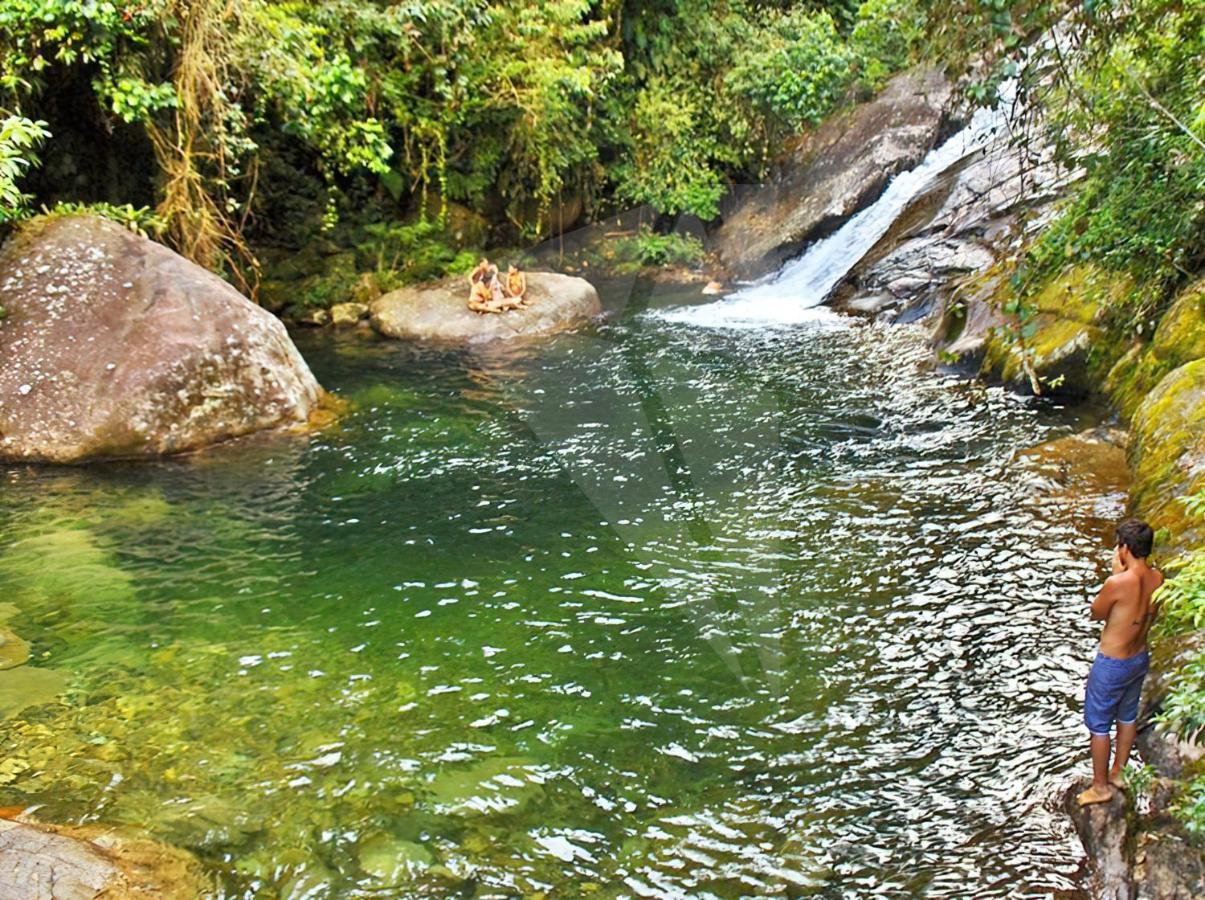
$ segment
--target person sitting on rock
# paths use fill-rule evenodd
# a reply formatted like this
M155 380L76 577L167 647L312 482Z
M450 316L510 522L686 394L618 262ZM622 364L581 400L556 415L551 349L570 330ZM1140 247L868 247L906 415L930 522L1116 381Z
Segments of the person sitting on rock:
M526 296L527 286L525 276L515 265L509 265L506 280L506 291L508 295L518 301L517 307L526 307Z
M489 286L484 279L473 281L468 305L469 309L480 314L484 314L496 311L493 307L492 295Z
M492 312L505 312L517 308L521 305L521 301L509 296L499 276L499 272L497 266L491 265L488 278L491 295L491 300L490 304Z
M482 314L496 311L491 308L493 296L488 277L491 268L491 264L488 259L483 257L469 275L470 287L470 297L468 303L469 310Z

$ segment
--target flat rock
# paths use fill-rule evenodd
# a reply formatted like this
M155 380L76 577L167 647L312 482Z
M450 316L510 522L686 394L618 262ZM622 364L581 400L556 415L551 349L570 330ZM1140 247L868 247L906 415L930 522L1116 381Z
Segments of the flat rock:
M449 279L432 286L408 287L388 293L371 304L371 323L379 333L392 338L446 344L471 344L547 336L579 326L602 311L598 295L593 286L582 278L547 272L526 273L528 307L501 313L479 314L467 309L469 286L465 278Z
M193 450L266 428L305 423L323 393L280 322L217 277L165 247L97 216L73 216L34 222L6 244L0 254L0 304L8 314L0 322L0 460L70 463L99 458L149 456Z
M166 900L188 900L208 894L210 889L196 860L187 854L144 838L133 837L97 827L61 828L0 819L0 895L7 900L91 900L102 897L106 900L132 900L150 896Z
M951 96L951 86L938 68L920 68L896 75L874 99L834 116L800 138L778 164L768 184L734 194L723 210L724 221L713 237L713 245L725 267L742 275L770 271L798 252L804 244L830 230L875 199L893 175L914 167L936 143Z

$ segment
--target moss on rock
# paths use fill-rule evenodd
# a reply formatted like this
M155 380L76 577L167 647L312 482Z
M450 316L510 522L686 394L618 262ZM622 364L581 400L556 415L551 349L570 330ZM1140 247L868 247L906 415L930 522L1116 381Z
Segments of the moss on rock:
M1163 378L1138 407L1133 417L1130 461L1134 474L1131 495L1133 507L1155 527L1168 529L1171 538L1165 545L1172 556L1205 543L1202 525L1187 515L1179 499L1205 489L1205 357L1181 366Z
M1149 344L1136 344L1113 367L1105 381L1105 389L1125 418L1132 417L1144 399L1166 375L1188 362L1205 357L1205 279L1199 279L1178 295L1172 305L1161 319Z
M1022 327L1014 316L1011 324L998 329L988 338L982 371L1021 389L1030 388L1030 381L1025 364L1027 357L1035 374L1047 387L1056 385L1064 392L1082 394L1099 392L1103 375L1126 349L1111 337L1103 325L1103 312L1129 290L1129 280L1090 266L1076 266L1053 278L1031 297L1026 304L1033 314ZM1006 308L1013 288L1008 281L1001 281L991 301L998 308Z

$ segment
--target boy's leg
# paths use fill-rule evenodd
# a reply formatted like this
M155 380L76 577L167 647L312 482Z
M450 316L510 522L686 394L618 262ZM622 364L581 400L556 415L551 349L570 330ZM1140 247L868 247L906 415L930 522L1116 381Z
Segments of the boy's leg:
M1091 734L1090 747L1093 766L1093 782L1091 787L1078 795L1077 800L1080 806L1096 803L1106 802L1112 798L1113 792L1108 779L1110 747L1110 740L1108 735Z
M1094 803L1108 802L1114 793L1108 779L1110 747L1110 732L1117 700L1109 695L1108 685L1103 683L1095 661L1085 688L1085 704L1084 721L1090 733L1090 749L1093 766L1093 782L1091 787L1078 795L1077 801L1082 806Z
M1117 722L1116 752L1112 766L1109 772L1109 782L1118 788L1126 788L1123 772L1136 736L1137 727L1136 722L1123 723Z
M1117 787L1124 787L1123 771L1129 757L1136 735L1136 724L1142 687L1146 672L1145 657L1144 653L1142 667L1127 686L1118 705L1117 726L1117 741L1116 754L1109 775L1109 781Z

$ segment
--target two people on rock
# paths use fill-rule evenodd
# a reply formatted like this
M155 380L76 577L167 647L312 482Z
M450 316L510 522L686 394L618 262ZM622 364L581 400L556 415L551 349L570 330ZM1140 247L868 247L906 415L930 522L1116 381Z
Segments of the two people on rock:
M527 307L526 296L527 288L525 275L513 265L509 266L504 282L499 277L498 267L483 257L470 274L470 296L468 304L469 309L480 314L499 313L514 309Z
M1076 798L1081 806L1110 801L1115 789L1126 788L1123 774L1136 734L1139 703L1143 682L1149 668L1148 633L1158 613L1158 605L1153 596L1164 580L1162 573L1149 565L1148 558L1153 548L1154 534L1149 524L1136 519L1127 519L1118 526L1112 562L1112 573L1091 605L1091 619L1105 622L1098 651L1086 683L1084 719L1090 733L1093 783ZM1110 767L1110 732L1116 721L1116 751Z

